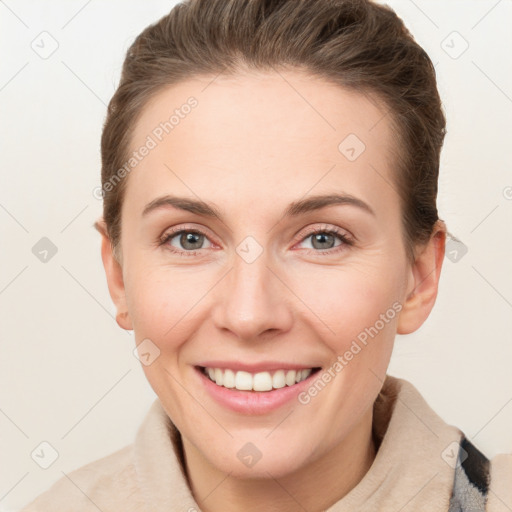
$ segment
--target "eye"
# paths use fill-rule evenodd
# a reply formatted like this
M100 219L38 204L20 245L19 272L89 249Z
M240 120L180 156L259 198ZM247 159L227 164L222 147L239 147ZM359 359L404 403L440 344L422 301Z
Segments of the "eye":
M314 253L325 252L330 253L339 251L344 249L344 246L350 246L354 243L346 235L336 228L315 228L308 230L307 236L301 238L302 241L311 240L311 246ZM335 246L336 239L341 241ZM330 249L336 249L333 251ZM341 246L341 248L337 248Z
M198 229L190 229L178 228L165 233L159 241L158 245L163 246L168 250L180 256L195 256L199 250L213 247L206 233ZM306 248L308 252L316 254L331 254L346 249L347 246L352 246L353 242L349 237L336 228L317 228L307 229L307 234L301 238L299 244L311 239L311 248ZM336 238L341 242L336 244ZM204 242L210 244L205 247Z
M184 256L195 255L195 251L211 247L211 245L205 233L196 229L181 229L165 233L158 245L164 246L165 245L170 251ZM205 247L203 245L206 240L210 245Z

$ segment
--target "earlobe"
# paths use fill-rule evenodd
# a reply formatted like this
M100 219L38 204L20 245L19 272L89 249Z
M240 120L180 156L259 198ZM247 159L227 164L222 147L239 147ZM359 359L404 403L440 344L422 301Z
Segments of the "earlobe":
M101 219L93 225L100 233L102 238L101 243L101 255L103 264L105 271L109 293L117 309L116 321L122 329L129 330L133 330L127 307L125 290L122 267L115 257L112 245L107 233L106 227L103 219Z
M129 315L127 311L125 311L121 313L118 312L116 316L116 321L119 326L123 329L126 330L133 330L133 329Z
M446 234L446 227L443 221L437 221L434 232L430 240L419 252L414 263L410 269L407 289L402 309L397 324L397 334L408 334L417 330L427 319L435 303L437 297L439 280L444 257Z

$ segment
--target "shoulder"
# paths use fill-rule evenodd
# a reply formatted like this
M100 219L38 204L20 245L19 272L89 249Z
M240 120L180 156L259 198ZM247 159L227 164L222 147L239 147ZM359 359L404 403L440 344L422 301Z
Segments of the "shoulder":
M126 512L144 509L143 504L139 497L139 493L133 455L133 444L130 444L108 455L87 464L66 474L58 480L47 490L26 506L19 512L85 512L102 510L102 512L109 512L118 511L120 506Z
M499 454L489 459L470 441L462 434L455 469L453 487L449 511L453 512L460 511L491 512L504 512L512 510L512 454Z

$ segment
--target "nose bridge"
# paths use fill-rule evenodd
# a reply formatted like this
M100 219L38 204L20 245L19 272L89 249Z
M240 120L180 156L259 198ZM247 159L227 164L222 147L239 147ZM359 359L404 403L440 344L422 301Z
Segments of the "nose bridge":
M239 337L246 339L253 339L266 331L286 329L291 318L286 299L283 295L284 287L271 268L269 253L263 250L262 246L257 247L253 240L248 240L239 244L233 257L233 264L230 271L224 280L220 296L216 302L216 311L214 318L218 328L227 328Z

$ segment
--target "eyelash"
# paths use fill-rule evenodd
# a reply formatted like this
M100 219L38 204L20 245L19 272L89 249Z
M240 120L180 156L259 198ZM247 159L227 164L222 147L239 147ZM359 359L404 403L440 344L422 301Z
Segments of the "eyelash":
M307 254L313 253L318 254L331 254L339 252L353 245L353 241L336 228L323 229L321 228L310 228L306 233L298 242L301 242L314 235L319 234L324 234L333 235L339 238L342 243L335 247L329 249L323 250L307 249ZM197 229L185 229L181 228L168 232L158 241L158 246L163 246L176 236L185 233L192 233L198 235L203 235L208 238L206 233ZM166 249L175 254L181 257L186 257L195 256L201 249L194 251L188 251L178 250L169 244Z

